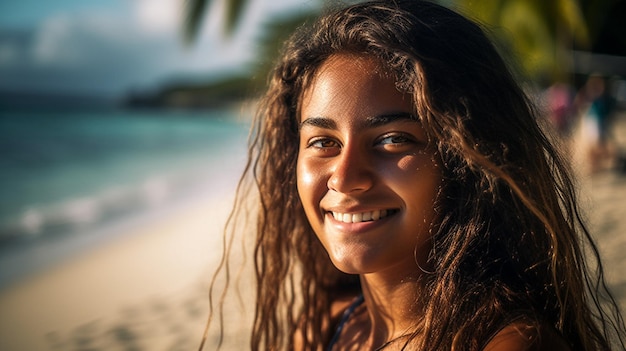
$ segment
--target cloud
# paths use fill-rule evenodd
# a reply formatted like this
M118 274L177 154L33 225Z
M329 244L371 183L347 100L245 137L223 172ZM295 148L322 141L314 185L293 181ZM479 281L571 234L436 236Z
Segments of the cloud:
M249 6L234 37L227 40L223 38L220 29L223 24L223 1L213 1L197 40L191 47L184 47L181 30L181 0L135 0L122 9L83 9L79 11L67 11L48 16L35 27L28 30L0 29L0 89L102 93L113 95L123 93L132 88L143 88L153 86L173 76L200 77L235 69L255 59L254 39L259 37L260 25L271 12L280 12L276 5L267 1L250 1ZM298 0L282 0L277 2L285 5Z
M221 44L218 35L211 36L203 35L193 48L185 48L181 39L179 5L175 0L159 0L159 6L151 6L155 0L140 0L135 3L134 11L130 13L98 12L64 13L49 17L35 28L26 31L6 30L0 32L0 89L51 90L101 92L109 94L122 93L132 87L141 87L155 84L171 75L181 73L203 75L225 66L234 66L244 61L246 55L232 52L231 48L242 49L235 46Z
M137 23L145 30L151 32L169 32L178 30L182 23L182 8L181 1L177 0L135 0L134 6Z
M39 28L33 42L32 55L35 64L57 66L71 66L78 69L82 68L99 69L105 66L118 66L142 64L144 66L167 60L177 46L175 33L156 33L144 32L135 22L126 20L121 16L113 17L109 15L91 14L78 17L68 16L60 16L49 19Z

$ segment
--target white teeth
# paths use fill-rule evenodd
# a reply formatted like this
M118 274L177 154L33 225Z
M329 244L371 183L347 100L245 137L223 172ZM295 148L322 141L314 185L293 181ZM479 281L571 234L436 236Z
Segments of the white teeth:
M372 216L371 212L366 212L362 214L362 220L365 221L370 221L372 218Z
M372 212L372 220L375 221L379 219L380 217L380 211L378 210L376 210Z
M352 222L352 216L349 214L345 213L344 215L343 213L342 220L343 222L350 223Z
M346 223L357 223L371 221L375 221L383 218L392 213L391 211L385 210L375 210L370 212L354 213L355 214L344 213L332 212L332 216L337 220Z

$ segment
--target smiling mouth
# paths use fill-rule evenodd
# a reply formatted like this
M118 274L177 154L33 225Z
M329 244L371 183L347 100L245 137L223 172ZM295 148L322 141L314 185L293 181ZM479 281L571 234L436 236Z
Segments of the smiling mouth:
M330 212L335 220L346 223L356 223L376 221L384 218L397 212L397 210L375 210L373 211L357 213L348 213Z

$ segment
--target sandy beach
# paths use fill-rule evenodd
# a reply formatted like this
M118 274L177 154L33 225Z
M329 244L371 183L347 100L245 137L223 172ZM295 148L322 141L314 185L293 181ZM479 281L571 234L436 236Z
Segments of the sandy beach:
M161 216L154 216L140 225L136 224L118 228L130 232L115 241L82 254L14 284L0 292L0 351L74 350L192 350L197 348L204 325L208 307L207 291L212 269L216 267L221 255L223 226L232 204L234 188L223 191L227 195L212 196L181 206ZM626 278L623 274L626 264L626 175L608 170L583 177L582 197L585 210L603 256L609 282L622 306L626 309ZM246 335L239 335L235 340L240 349L247 349ZM616 133L626 136L626 118L621 118ZM208 344L213 346L216 338L211 335Z
M206 294L210 267L215 267L220 256L222 228L232 202L230 196L219 199L212 198L177 209L163 218L155 218L148 223L124 229L135 231L114 242L83 254L37 275L26 279L0 292L0 350L115 350L144 349L157 350L192 349L199 341L206 313Z
M612 142L614 157L610 158L598 172L590 172L584 155L578 154L574 164L581 170L580 181L580 197L582 208L587 219L591 233L595 240L601 255L608 284L620 304L622 312L626 311L626 252L626 191L626 112L622 111L615 118L610 134ZM585 137L580 135L573 140L585 150Z

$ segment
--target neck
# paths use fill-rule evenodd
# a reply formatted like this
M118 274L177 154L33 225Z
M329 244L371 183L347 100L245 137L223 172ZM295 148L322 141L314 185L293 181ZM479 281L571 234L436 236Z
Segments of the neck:
M420 299L420 293L423 289L423 281L421 275L397 277L392 275L376 274L366 274L361 276L361 283L367 309L367 316L369 320L369 344L376 346L412 333L415 331L416 322L422 314L423 308Z

